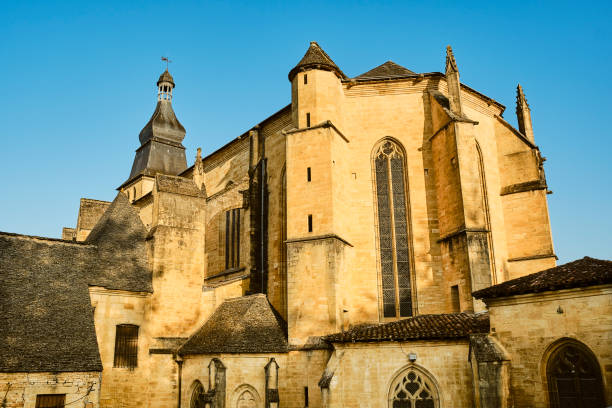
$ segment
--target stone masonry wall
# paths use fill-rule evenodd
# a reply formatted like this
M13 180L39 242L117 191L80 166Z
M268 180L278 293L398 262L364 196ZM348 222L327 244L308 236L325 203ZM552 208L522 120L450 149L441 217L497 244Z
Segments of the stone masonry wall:
M612 290L609 286L603 287L581 288L538 294L521 295L488 302L491 325L491 332L502 344L510 356L510 390L515 407L525 407L542 408L549 407L546 374L546 368L550 347L558 341L567 338L581 342L593 352L597 359L601 369L608 406L612 403Z
M0 406L8 408L36 408L36 396L40 394L65 394L65 401L67 406L74 407L96 408L100 407L100 394L101 372L73 372L57 373L41 372L39 373L0 373Z

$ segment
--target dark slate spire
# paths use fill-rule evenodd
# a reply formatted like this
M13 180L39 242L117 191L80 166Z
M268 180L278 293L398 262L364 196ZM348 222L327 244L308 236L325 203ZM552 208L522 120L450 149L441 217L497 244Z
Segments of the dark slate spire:
M141 174L155 175L159 174L177 175L187 168L185 153L185 149L181 143L185 136L186 132L184 128L178 120L172 108L172 97L175 84L172 76L166 68L157 81L158 92L157 105L152 116L140 133L139 137L141 145L137 150L129 180Z
M300 61L289 73L289 79L291 82L297 73L303 71L310 69L316 69L330 71L334 72L339 78L346 79L347 77L338 67L333 61L318 44L319 43L312 41L314 42L310 42L310 46L304 56Z

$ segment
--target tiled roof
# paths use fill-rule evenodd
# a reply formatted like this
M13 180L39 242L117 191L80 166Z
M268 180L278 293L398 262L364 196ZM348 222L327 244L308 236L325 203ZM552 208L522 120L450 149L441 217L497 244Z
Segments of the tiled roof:
M12 234L0 233L0 372L29 372L52 371L63 372L86 371L101 371L101 366L88 287L99 286L111 289L141 292L152 292L151 274L148 268L145 244L146 231L135 209L131 207L123 193L119 193L91 232L85 243Z
M402 77L417 75L416 73L406 68L391 61L388 61L383 64L376 67L371 70L356 77L353 79L362 80L381 79L400 78L404 78Z
M562 265L511 280L474 292L472 296L482 299L486 299L540 292L608 284L612 283L612 261L602 260L587 257Z
M11 234L0 233L0 372L59 372L102 371L94 325L93 314L87 285L82 276L89 257L94 254L90 245Z
M86 279L88 284L94 286L100 286L111 289L139 292L152 292L152 276L148 265L146 243L147 231L138 214L136 209L131 206L125 194L119 192L107 210L87 237L86 243L94 244L95 255L91 257L87 266L88 272Z
M218 353L281 353L288 351L288 346L285 331L285 324L281 317L271 307L265 295L259 294L225 300L198 331L187 340L179 350L180 355Z
M317 43L313 41L302 59L300 61L288 74L290 82L298 72L313 68L335 72L339 77L344 79L347 78L346 76L333 61Z
M469 338L469 334L489 332L489 318L488 313L474 314L458 313L456 314L438 314L420 315L389 323L356 326L347 331L330 335L325 337L327 341L336 343L355 342L367 342L398 341L428 339L450 339Z

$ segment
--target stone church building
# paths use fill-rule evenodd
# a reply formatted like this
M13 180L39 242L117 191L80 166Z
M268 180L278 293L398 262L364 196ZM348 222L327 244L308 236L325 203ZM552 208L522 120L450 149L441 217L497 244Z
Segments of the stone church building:
M557 267L548 212L544 159L534 139L530 110L521 86L517 90L518 130L503 118L505 106L460 82L458 64L448 46L445 72L416 73L390 61L356 77L348 77L314 41L290 73L291 103L214 152L199 151L192 166L188 164L183 143L186 132L172 109L175 81L167 70L158 78L156 111L142 129L131 172L118 182L118 194L112 202L81 198L76 228L64 228L62 240L0 232L0 403L3 408L110 407L244 408L367 407L393 408L602 407L612 404L612 262L588 257Z

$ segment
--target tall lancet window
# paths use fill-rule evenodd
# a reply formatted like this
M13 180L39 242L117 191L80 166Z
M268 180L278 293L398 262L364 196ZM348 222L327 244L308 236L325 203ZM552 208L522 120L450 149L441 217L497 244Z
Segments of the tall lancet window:
M408 215L408 203L406 197L405 166L405 159L402 147L390 140L384 140L375 151L374 157L375 185L378 221L378 236L382 294L383 318L406 317L413 315L412 304L412 291Z

